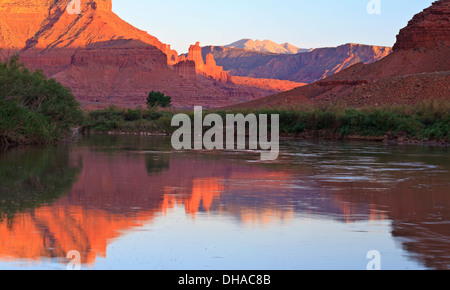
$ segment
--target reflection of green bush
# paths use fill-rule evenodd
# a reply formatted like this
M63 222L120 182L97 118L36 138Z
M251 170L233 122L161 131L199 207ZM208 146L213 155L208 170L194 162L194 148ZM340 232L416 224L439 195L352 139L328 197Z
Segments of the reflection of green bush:
M9 151L0 155L0 221L6 218L11 222L16 213L41 206L41 205L51 203L65 194L69 192L81 171L81 166L74 166L70 165L68 149L59 149L54 148L45 150L24 150L20 149Z
M147 152L162 151L167 152L172 150L171 137L159 136L156 138L141 138L141 136L135 135L125 135L127 136L119 135L93 134L80 139L77 144L77 147L86 147L87 150L95 152L108 152L110 153L124 151L130 151L136 154L136 151Z
M81 122L84 117L74 97L69 90L58 83L53 79L48 79L39 71L31 72L18 62L17 56L5 63L0 63L0 145L32 144L53 142L65 137L69 133L72 126Z
M170 161L169 154L148 154L145 159L147 171L150 174L160 173L166 169L169 169L169 163Z

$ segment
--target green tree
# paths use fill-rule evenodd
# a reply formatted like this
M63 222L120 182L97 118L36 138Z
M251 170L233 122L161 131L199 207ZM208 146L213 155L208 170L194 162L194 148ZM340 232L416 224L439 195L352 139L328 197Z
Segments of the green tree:
M171 107L171 101L172 101L170 96L165 96L164 93L156 91L151 91L148 96L147 98L147 102L146 103L148 108L159 107L165 108L167 107Z

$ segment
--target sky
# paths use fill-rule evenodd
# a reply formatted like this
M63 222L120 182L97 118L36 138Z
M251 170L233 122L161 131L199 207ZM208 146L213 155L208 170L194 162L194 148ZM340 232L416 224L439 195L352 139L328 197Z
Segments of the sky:
M400 29L406 26L409 20L416 14L431 5L434 0L250 0L173 0L169 1L153 0L113 0L113 11L126 21L156 37L164 43L170 44L180 53L187 52L189 45L199 41L201 45L225 45L244 38L263 40L267 39L280 43L288 42L300 48L312 48L336 46L348 43L355 43L386 46L393 46ZM372 13L367 12L368 3L381 3L377 12L377 5L372 6Z

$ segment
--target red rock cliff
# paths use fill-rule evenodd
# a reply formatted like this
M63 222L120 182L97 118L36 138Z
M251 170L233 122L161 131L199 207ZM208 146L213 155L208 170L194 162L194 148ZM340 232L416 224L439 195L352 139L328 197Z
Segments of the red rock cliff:
M450 0L441 0L433 3L433 5L422 12L414 16L413 18L404 29L402 29L397 37L397 42L394 47L394 51L401 50L406 50L418 48L433 48L441 46L448 46L450 43Z
M201 51L201 48L198 41L195 45L191 45L189 49L188 55L187 59L195 62L196 66L196 71L199 73L203 72L204 66L205 65L204 62Z
M206 63L204 62L202 54L202 49L198 41L195 45L190 45L189 52L187 58L189 60L195 62L196 70L197 74L203 74L209 77L211 77L215 80L223 83L227 83L230 79L230 75L224 71L223 67L217 65L213 55L211 53L206 56Z
M209 57L206 65L203 60L199 43L191 48L191 60L183 63L184 59L168 45L162 43L155 37L130 25L112 13L112 0L82 0L80 14L69 14L66 8L70 0L35 0L31 1L7 0L0 0L0 58L19 52L21 61L31 69L39 68L48 76L71 88L75 96L85 106L95 106L104 107L112 103L123 106L145 105L145 96L152 90L160 91L172 97L174 107L190 107L194 105L213 106L223 106L253 99L279 91L279 87L263 87L228 83L228 75Z
M309 102L316 103L329 103L342 102L348 105L359 107L367 105L379 105L414 104L422 100L435 99L450 99L450 0L442 0L434 2L429 8L417 14L399 34L394 49L393 53L376 62L368 64L359 63L327 78L309 85L240 105L239 108L261 108L288 107Z
M174 65L174 67L175 71L181 76L186 79L193 80L197 80L196 70L196 66L194 61L188 60L183 60Z
M105 41L125 39L134 39L155 46L167 55L167 62L172 65L177 62L178 54L167 45L162 43L155 37L150 35L146 32L138 29L124 21L112 12L112 0L81 0L81 14L69 14L66 9L70 0L36 0L30 1L0 0L0 47L4 49L24 50L24 57L33 67L34 65L30 58L43 51L47 52L57 49L72 49L72 53L77 48L84 47L92 43ZM68 65L70 62L70 52L66 52L68 56L60 59ZM54 54L51 58L55 58Z

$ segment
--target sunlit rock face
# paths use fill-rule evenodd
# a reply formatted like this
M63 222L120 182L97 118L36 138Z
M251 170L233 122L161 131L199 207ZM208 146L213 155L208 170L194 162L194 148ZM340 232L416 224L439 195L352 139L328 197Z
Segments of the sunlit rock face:
M173 106L184 108L189 108L198 105L209 107L225 106L254 99L275 93L280 91L280 86L248 86L229 82L229 75L209 57L206 64L201 57L200 45L193 46L195 62L182 62L187 59L180 56L170 46L159 41L156 37L136 28L119 18L112 10L112 1L94 0L81 1L80 13L71 13L67 8L70 1L20 1L0 0L0 58L3 59L19 53L21 61L30 69L41 69L47 77L51 77L71 88L77 99L87 108L104 108L111 104L127 107L145 106L145 98L151 90L160 91L172 97Z
M450 1L446 0L441 0L433 3L433 5L422 12L414 16L413 18L404 29L402 29L397 37L397 42L394 47L394 51L401 50L405 50L423 48L433 48L441 46L441 47L450 45Z
M33 69L37 68L42 69L47 76L51 76L64 69L70 64L72 56L76 49L83 48L93 43L115 40L128 39L134 39L156 47L168 55L165 63L174 63L173 56L177 55L176 51L171 50L169 46L160 42L157 38L128 24L112 12L112 2L108 0L101 0L81 1L80 15L67 13L67 6L70 0L54 1L15 1L1 0L0 5L0 48L10 51L9 55L15 52L20 52L21 60L29 67Z
M186 59L195 62L196 70L197 74L203 74L214 79L216 81L223 83L227 83L230 79L230 75L224 71L223 67L218 66L214 58L214 55L210 53L206 57L205 61L202 55L202 49L199 42L194 45L190 45L189 52ZM180 58L181 62L185 58Z
M31 1L7 0L2 0L0 3L0 46L4 49L10 48L21 49L25 47L27 40L34 36L41 26L41 25L48 17L51 5L54 1L45 0Z
M66 8L71 0L54 0L20 1L0 0L1 30L0 44L4 47L13 47L21 49L35 47L46 49L58 47L77 46L91 42L96 39L100 39L107 40L112 38L112 28L123 23L118 23L119 18L112 13L112 4L110 0L102 0L80 1L81 5L80 15L66 13ZM108 23L102 23L102 20L113 20L112 18L117 18ZM141 37L144 38L144 33L141 33ZM119 32L117 37L120 37L120 31L115 32ZM133 34L137 31L129 31ZM156 39L151 40L156 43Z

